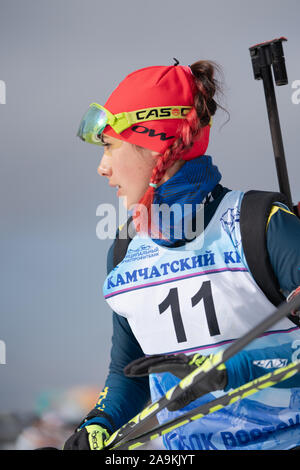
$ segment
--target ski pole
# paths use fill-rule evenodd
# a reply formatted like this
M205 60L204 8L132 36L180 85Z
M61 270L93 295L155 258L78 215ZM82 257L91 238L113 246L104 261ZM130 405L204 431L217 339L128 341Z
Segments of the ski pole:
M278 369L261 377L241 386L218 398L197 407L175 418L129 440L123 441L111 448L111 450L134 450L174 430L185 425L222 409L257 392L266 388L271 387L292 377L300 371L300 361L296 361L286 366Z
M139 432L150 419L168 405L178 398L191 386L207 377L207 374L212 374L216 368L227 361L255 339L263 334L267 330L284 318L292 311L296 311L300 306L300 294L298 294L288 302L284 302L271 314L256 326L241 337L237 339L228 347L215 355L211 365L205 363L181 380L179 384L170 389L166 394L157 401L148 406L137 415L112 434L105 443L106 448L110 448L120 442L125 440L129 440L133 433Z
M271 387L281 382L290 378L300 371L300 360L298 360L274 371L245 384L214 400L209 401L167 422L166 422L128 440L122 440L112 446L106 446L104 450L134 450L178 428L222 409L257 392L266 388ZM60 450L53 447L42 447L34 450Z
M185 391L196 382L200 382L205 377L220 365L225 362L240 351L256 338L263 334L265 331L285 317L292 311L296 311L300 306L300 292L288 302L284 302L270 315L264 320L240 338L222 352L215 355L215 359L211 367L200 366L190 374L180 381L180 383L171 389L160 399L154 403L148 406L137 415L112 434L105 443L104 449L107 450L117 448L127 442L134 440L129 438L133 434L137 434L149 420L165 407L180 396ZM244 389L252 384L254 389L254 381L232 391L216 400L224 400L230 396L230 405L234 402L233 394L236 393L236 397L243 390L243 399L247 393ZM213 401L201 406L201 412L199 408L191 411L197 411L197 415L204 412L202 407L207 406L211 409L221 403ZM274 374L283 372L285 374L291 372L294 367L299 371L297 363L292 363L286 367L291 369L284 371L285 368L278 369ZM256 379L261 386L263 380L267 376ZM157 427L150 431L153 440L154 438L152 433L155 429L157 435ZM169 427L167 432L170 432L170 422L164 424ZM178 419L182 420L185 419L185 415L181 415ZM141 439L142 435L136 437L136 439ZM187 420L180 425L187 424ZM47 448L36 449L38 450L49 449ZM290 378L289 374L286 378ZM256 388L258 387L256 382Z
M293 205L286 162L278 110L272 74L272 68L276 85L281 86L288 84L288 79L282 42L288 40L283 37L255 45L249 48L255 80L263 80L264 90L272 141L280 192L286 197L288 204L293 210L299 217L298 207Z

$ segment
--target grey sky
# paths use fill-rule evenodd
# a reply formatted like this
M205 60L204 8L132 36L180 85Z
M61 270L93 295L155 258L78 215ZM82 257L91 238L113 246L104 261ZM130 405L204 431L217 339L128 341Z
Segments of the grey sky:
M41 390L80 384L99 384L99 391L104 382L108 363L111 331L111 313L101 295L106 266L106 253L111 241L99 241L96 236L96 208L102 201L117 204L115 193L95 172L102 152L95 147L83 144L75 136L81 116L92 101L104 103L111 91L130 71L150 65L173 64L173 56L183 64L189 64L199 59L212 59L221 65L225 79L223 104L230 113L230 121L222 128L227 116L222 112L215 118L208 151L223 174L223 184L234 189L255 189L278 190L277 180L262 85L254 80L248 48L254 44L285 35L289 41L284 45L290 85L276 89L291 187L294 202L300 201L299 172L299 128L300 106L292 103L292 82L300 79L299 19L300 15L300 0L211 0L166 0L111 2L96 0L0 0L0 79L6 83L6 104L0 104L1 212L1 302L0 339L5 341L7 350L7 365L0 365L0 411L31 409Z

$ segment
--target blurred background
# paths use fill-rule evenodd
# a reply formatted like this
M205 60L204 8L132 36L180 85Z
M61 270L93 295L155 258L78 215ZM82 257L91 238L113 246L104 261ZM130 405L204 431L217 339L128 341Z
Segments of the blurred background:
M106 378L112 329L110 310L102 297L102 287L106 274L106 254L112 240L98 240L96 208L103 202L118 205L115 191L96 172L102 150L82 143L76 136L79 121L91 102L104 103L115 86L129 73L136 69L152 65L171 65L175 56L183 66L200 59L214 60L222 66L224 83L221 104L230 112L230 121L224 125L228 116L221 111L215 118L208 150L223 175L223 184L233 189L251 189L278 190L278 186L262 84L254 80L248 47L283 35L289 39L284 47L290 85L276 89L288 169L294 203L300 201L299 172L299 128L300 106L292 102L292 82L300 79L299 0L211 0L165 0L114 2L99 0L0 0L0 79L6 84L6 104L0 104L0 176L1 252L0 339L6 346L6 364L0 364L0 447L26 449L47 445L59 446L95 402Z

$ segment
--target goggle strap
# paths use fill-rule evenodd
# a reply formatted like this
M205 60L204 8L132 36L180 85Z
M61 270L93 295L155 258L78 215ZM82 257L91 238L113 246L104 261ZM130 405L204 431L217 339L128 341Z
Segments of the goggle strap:
M115 115L111 115L114 117L114 122L112 126L116 133L120 133L131 126L131 125L149 121L167 119L184 119L187 114L183 114L183 111L187 111L189 112L192 107L182 106L164 106L166 107L147 108L136 111L126 112L119 113ZM108 112L108 124L111 125L110 112Z

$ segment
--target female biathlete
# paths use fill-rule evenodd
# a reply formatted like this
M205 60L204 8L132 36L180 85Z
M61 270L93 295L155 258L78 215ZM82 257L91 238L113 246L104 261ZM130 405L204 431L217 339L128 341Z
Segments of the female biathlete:
M244 248L246 241L241 229L242 212L248 212L242 206L246 193L221 186L221 173L206 153L213 116L219 106L214 97L219 88L216 76L216 65L209 61L199 61L189 66L152 66L135 71L126 77L112 93L104 106L93 103L83 117L78 133L81 140L105 147L98 173L107 178L110 186L118 187L118 196L123 198L133 218L127 229L134 228L125 256L117 262L115 256L116 240L108 253L108 272L103 288L104 296L113 311L113 331L110 367L106 383L94 408L83 420L64 446L65 450L102 449L108 436L141 411L150 399L156 401L196 366L212 359L214 355L251 329L274 311L274 305L255 280L246 258ZM300 444L300 373L294 377L185 426L175 429L163 438L165 447L172 450L253 449L291 449ZM158 414L158 421L164 422L245 383L288 364L298 358L300 350L299 326L289 317L281 321L219 368L213 379L203 381L189 393ZM270 206L264 223L265 249L281 295L286 298L295 294L300 284L300 221L283 202L278 200ZM260 259L260 248L253 243L252 252ZM252 212L250 223L259 225Z

